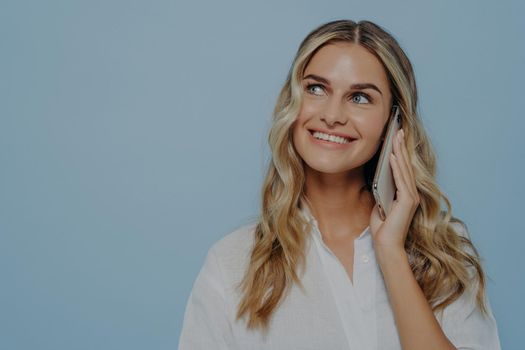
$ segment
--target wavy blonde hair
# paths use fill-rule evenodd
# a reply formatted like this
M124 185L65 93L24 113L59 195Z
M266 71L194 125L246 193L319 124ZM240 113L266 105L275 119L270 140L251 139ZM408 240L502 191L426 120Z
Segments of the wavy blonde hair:
M360 45L376 56L383 65L388 77L394 103L401 108L407 148L411 150L409 159L414 169L416 183L420 197L420 204L411 223L405 245L413 273L426 298L434 311L443 310L477 282L476 301L483 313L487 313L485 301L485 278L479 255L469 238L466 226L462 221L451 216L451 206L447 197L440 190L436 180L436 157L417 111L417 94L416 83L411 63L393 36L384 29L370 21L337 20L322 25L310 32L300 45L279 96L273 114L273 119L268 139L271 150L271 159L261 190L261 210L255 228L255 240L246 272L238 287L242 294L237 311L236 320L248 315L247 329L260 328L267 331L272 314L285 297L294 282L304 291L297 270L305 267L306 229L310 230L311 226L300 214L301 200L308 201L305 195L305 178L303 162L293 146L292 137L292 127L301 107L302 99L302 76L311 58L322 46L336 42L348 42ZM365 189L369 191L381 146L378 151L365 165ZM461 224L465 231L454 229L453 222ZM441 210L441 198L446 203L446 211Z

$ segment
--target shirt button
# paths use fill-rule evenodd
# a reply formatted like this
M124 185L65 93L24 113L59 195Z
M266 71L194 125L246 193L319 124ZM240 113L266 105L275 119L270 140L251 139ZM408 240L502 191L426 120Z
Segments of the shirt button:
M365 264L366 263L370 260L369 259L368 255L364 254L363 256L362 254L362 260Z

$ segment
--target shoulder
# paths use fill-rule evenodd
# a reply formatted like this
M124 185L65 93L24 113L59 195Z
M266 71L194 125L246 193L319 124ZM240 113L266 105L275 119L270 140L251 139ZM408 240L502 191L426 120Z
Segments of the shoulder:
M252 223L243 225L230 232L218 240L209 248L207 260L209 264L216 264L213 269L219 269L224 283L227 285L232 285L239 282L244 274L246 268L249 263L252 249L255 241L255 230L257 223Z
M458 236L462 238L462 241L460 245L462 250L469 255L479 257L479 253L473 243L470 230L465 222L453 216L449 224L455 231ZM468 266L471 267L473 266Z
M243 225L230 232L215 242L210 248L219 260L229 257L234 257L239 258L252 248L254 243L256 223L251 223L249 224Z
M209 249L203 265L194 283L185 311L183 325L179 342L179 349L228 349L232 347L233 337L231 323L234 319L236 304L241 295L237 288L237 283L241 278L249 257L254 235L255 224L249 224L237 228L214 243Z
M484 282L482 280L484 276L480 276L480 273L484 275L484 270L481 263L481 257L471 238L471 233L466 223L460 219L452 217L450 224L454 229L456 233L461 239L459 247L464 253L470 255L462 257L461 262L466 269L470 282L466 289L472 289L476 294L480 283Z

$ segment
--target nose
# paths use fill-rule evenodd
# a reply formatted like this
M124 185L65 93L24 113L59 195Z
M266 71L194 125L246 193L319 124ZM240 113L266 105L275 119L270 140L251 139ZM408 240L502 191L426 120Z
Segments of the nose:
M327 103L324 110L324 113L321 119L328 125L333 126L336 122L344 126L347 122L348 117L344 114L342 103L335 98L331 98Z

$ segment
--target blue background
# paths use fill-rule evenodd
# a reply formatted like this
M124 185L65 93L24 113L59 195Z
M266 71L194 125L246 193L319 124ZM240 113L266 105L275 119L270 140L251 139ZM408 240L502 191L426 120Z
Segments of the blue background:
M258 215L259 193L269 154L266 140L274 103L301 39L317 25L335 19L372 20L391 31L406 51L414 66L420 97L419 109L438 155L438 181L453 204L453 214L466 221L489 276L488 293L499 328L503 349L519 349L522 339L525 288L524 275L523 185L525 152L523 107L525 6L521 1L225 1L0 1L0 349L176 349L185 306L195 278L212 243Z

